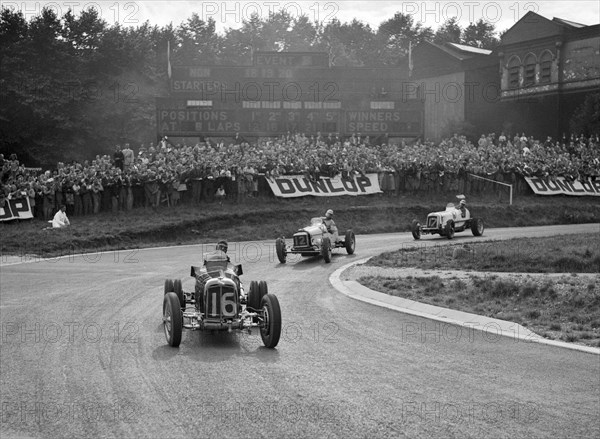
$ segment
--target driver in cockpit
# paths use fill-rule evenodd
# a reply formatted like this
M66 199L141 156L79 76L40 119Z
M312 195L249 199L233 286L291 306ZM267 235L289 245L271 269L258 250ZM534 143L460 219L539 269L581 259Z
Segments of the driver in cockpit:
M333 243L337 242L339 239L338 234L338 230L333 219L333 217L334 213L332 209L328 209L330 210L327 210L324 218L323 219L323 223L326 227L328 232L332 235L333 239Z
M461 217L465 218L466 216L466 200L462 198L459 204L459 209L461 212Z

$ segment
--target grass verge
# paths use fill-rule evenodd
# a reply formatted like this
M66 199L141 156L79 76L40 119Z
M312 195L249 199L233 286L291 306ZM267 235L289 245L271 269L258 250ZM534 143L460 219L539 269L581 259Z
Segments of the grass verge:
M547 273L568 273L575 272L600 273L600 232L593 234L574 234L555 236L548 238L522 238L498 241L488 241L464 245L437 245L429 243L416 242L396 251L383 253L369 260L368 265L383 267L418 267L422 269L466 270L481 271Z
M580 343L600 348L600 254L599 235L578 234L544 238L518 239L482 244L465 249L463 245L406 248L393 252L387 252L371 259L366 266L372 270L376 267L403 269L402 273L411 273L401 277L379 276L362 276L357 281L376 291L425 303L519 323L546 338ZM505 272L506 273L481 275L459 271L462 270ZM430 269L441 270L460 270L434 275L425 275ZM550 276L549 273L565 273Z

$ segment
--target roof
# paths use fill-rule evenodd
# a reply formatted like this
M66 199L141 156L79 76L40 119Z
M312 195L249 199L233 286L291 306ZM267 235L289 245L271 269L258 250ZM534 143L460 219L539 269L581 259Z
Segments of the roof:
M485 49L477 47L460 44L454 43L445 43L448 45L452 46L457 49L466 52L470 52L475 54L479 54L488 55L492 53L492 50Z
M488 55L492 53L492 51L471 46L454 43L447 42L443 44L438 44L426 41L426 43L439 49L443 51L451 56L456 59L460 61L483 55Z
M546 38L563 38L567 35L572 39L595 34L599 25L587 25L555 17L551 20L544 17L532 11L529 11L501 36L501 46L506 46L514 44L520 44L534 40L540 40Z
M576 28L582 28L587 26L587 25L567 20L555 17L554 17L552 21L568 26Z

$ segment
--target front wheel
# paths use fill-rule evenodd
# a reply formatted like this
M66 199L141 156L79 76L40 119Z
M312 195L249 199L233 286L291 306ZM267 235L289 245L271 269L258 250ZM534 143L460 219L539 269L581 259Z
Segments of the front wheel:
M277 345L280 338L282 322L280 306L277 297L272 294L267 294L262 299L262 304L263 324L260 330L261 337L266 348L273 348Z
M331 263L332 253L330 239L329 237L324 237L322 240L322 244L321 253L325 262L327 263Z
M353 231L352 230L348 230L345 235L345 246L347 253L347 254L351 255L354 254L355 248L355 235Z
M455 231L454 226L454 222L450 220L446 224L445 230L445 234L448 239L452 239L454 237Z
M471 221L471 230L473 235L476 236L480 236L483 234L484 230L484 223L482 218L473 218Z
M281 263L286 263L286 256L285 240L282 238L277 238L276 243L276 251L278 259Z
M178 347L180 344L182 336L183 322L183 317L177 295L174 292L170 292L165 294L163 302L163 323L165 336L168 344L173 347Z
M412 235L415 240L419 240L421 237L421 227L420 223L416 220L413 220L411 225L411 229Z

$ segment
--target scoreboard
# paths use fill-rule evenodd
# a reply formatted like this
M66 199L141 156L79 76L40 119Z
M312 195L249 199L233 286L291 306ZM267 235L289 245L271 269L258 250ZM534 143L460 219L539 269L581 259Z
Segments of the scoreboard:
M412 137L421 136L422 130L423 103L411 95L413 88L407 80L407 72L400 68L367 68L329 67L327 53L297 52L256 52L252 66L173 66L170 81L170 97L156 99L158 134L173 136L230 136L237 132L247 136L270 136L290 132L302 132L308 134L338 132L342 134L358 133L373 136L387 134L391 136Z
M266 136L289 132L302 132L307 134L336 132L345 133L360 133L364 135L386 135L407 137L421 135L420 112L415 110L371 110L367 111L341 110L324 110L258 109L179 109L160 103L157 112L159 134L173 136L195 136L204 135L217 136L232 135L238 132L245 135Z

